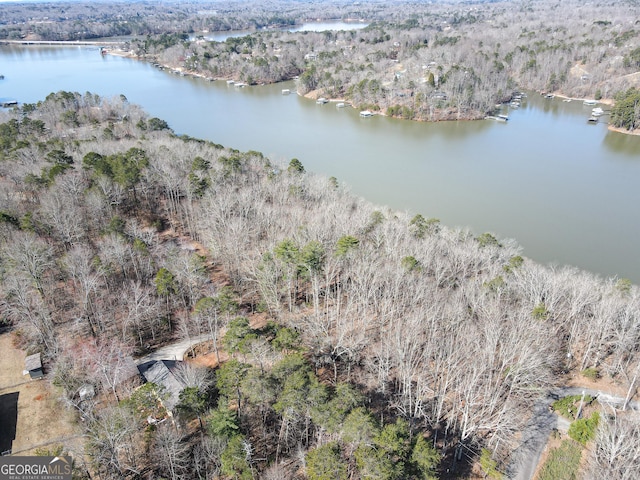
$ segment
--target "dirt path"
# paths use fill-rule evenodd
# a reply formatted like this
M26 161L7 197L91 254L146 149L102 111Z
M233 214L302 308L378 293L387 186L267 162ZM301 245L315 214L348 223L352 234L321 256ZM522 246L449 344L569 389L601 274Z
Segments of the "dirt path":
M205 334L180 340L160 348L136 360L136 363L140 365L148 362L160 360L165 360L180 361L184 360L184 356L187 351L194 346L207 341L211 338L209 334Z

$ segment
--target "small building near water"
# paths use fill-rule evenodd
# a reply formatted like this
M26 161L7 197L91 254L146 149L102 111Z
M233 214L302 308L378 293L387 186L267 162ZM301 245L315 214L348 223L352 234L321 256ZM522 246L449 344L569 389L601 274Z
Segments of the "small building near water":
M30 355L25 358L25 374L28 373L32 379L42 378L44 375L41 358L41 353L35 353L37 354Z

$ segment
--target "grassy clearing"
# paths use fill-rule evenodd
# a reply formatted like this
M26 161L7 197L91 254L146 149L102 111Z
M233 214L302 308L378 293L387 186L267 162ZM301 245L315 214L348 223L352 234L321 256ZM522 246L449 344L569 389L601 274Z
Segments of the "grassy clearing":
M600 418L599 412L594 412L591 417L583 418L574 421L570 427L568 433L571 438L584 445L595 437L596 431Z
M580 401L582 397L581 395L573 395L564 397L558 400L553 403L552 408L561 415L566 418L573 421L578 411ZM588 405L595 399L589 395L585 395L584 400L584 404Z
M582 452L582 446L578 443L572 440L564 440L559 447L552 450L549 455L539 474L537 480L577 480L578 474Z

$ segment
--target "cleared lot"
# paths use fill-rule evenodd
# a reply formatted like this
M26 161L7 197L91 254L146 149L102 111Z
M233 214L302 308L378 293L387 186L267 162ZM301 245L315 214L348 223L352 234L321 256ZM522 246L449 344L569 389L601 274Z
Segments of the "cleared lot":
M46 376L40 380L31 380L28 375L23 375L25 352L14 347L11 333L2 333L0 337L0 417L0 445L4 451L11 448L13 454L30 455L37 448L49 448L62 443L69 451L79 443L79 431L74 422L73 414L65 408L57 398L57 392L50 385Z

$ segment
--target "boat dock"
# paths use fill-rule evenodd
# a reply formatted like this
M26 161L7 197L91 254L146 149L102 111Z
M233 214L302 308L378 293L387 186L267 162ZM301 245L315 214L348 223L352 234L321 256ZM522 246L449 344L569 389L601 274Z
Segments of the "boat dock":
M485 116L484 119L487 120L493 120L501 122L506 122L509 120L509 116L504 114L499 114L497 115L493 115Z

